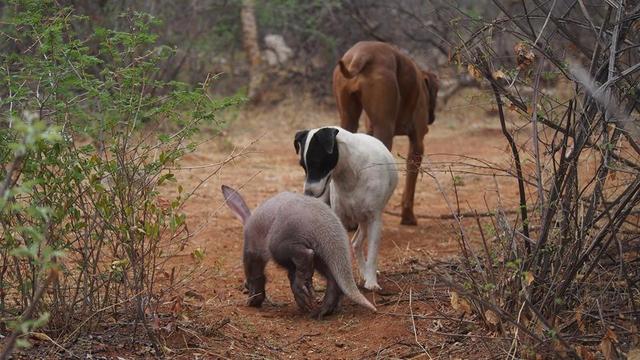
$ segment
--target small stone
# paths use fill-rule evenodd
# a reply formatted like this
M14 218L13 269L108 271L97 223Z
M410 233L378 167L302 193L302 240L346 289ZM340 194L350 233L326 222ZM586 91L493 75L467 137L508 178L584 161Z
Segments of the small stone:
M339 341L339 340L335 342L335 346L339 348L343 348L345 345L345 343L341 341Z

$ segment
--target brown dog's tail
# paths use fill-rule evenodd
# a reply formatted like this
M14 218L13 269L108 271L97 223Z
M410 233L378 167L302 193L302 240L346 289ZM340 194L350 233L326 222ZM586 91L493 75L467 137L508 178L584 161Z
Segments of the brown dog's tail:
M366 53L361 55L357 55L352 58L348 66L345 63L342 59L338 61L338 65L343 76L347 79L351 79L358 75L362 71L369 61L370 57Z
M428 123L430 126L435 120L435 114L437 99L437 95L439 88L439 80L436 74L424 70L424 76L429 98Z
M343 76L344 77L348 79L350 79L354 77L354 75L352 75L346 67L343 61L344 60L339 60L338 63L338 65Z

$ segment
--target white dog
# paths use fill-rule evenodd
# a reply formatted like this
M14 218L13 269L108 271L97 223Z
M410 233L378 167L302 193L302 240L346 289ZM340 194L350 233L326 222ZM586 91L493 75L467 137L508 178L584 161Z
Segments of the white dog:
M377 282L377 258L382 226L382 212L397 185L398 175L394 157L380 140L368 135L359 133L353 133L338 127L325 127L316 129L300 131L296 133L294 143L296 153L300 153L300 164L306 172L306 180L304 186L304 193L324 200L329 203L344 224L358 224L352 243L361 273L365 281L364 287L372 291L381 289ZM364 237L367 237L368 247L365 260L364 245Z

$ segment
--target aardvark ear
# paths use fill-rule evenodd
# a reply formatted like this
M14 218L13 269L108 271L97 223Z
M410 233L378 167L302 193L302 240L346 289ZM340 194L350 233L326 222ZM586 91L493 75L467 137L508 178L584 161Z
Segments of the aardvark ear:
M336 142L336 137L339 131L337 128L329 127L319 129L314 136L315 136L328 154L332 154L334 150Z
M298 131L295 135L294 141L294 145L296 152L296 154L298 154L304 143L309 132L309 130L300 130L302 131Z
M236 217L241 220L243 224L245 223L247 218L249 218L250 214L250 210L241 196L237 191L230 187L223 184L221 188L225 201L226 205L230 208Z

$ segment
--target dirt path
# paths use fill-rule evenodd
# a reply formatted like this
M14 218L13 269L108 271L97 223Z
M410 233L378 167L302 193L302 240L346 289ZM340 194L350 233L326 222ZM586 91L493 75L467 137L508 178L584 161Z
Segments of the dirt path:
M242 236L240 223L222 204L220 185L227 184L240 189L252 209L268 197L285 190L300 192L304 177L293 148L293 134L299 129L336 124L334 111L313 109L304 102L297 102L266 111L251 111L238 115L223 137L206 143L194 154L188 156L182 167L196 167L223 161L232 149L242 148L252 143L247 154L226 165L218 174L207 181L186 209L191 227L204 226L192 241L193 247L205 250L204 264L211 272L206 281L192 284L192 288L204 297L204 305L197 314L204 330L196 337L179 335L170 344L177 348L186 347L195 342L209 350L200 352L204 357L253 358L359 358L427 356L416 340L426 345L426 351L434 358L465 357L479 351L490 353L491 349L473 345L482 338L468 338L465 347L437 335L447 331L438 313L448 307L448 291L435 283L424 267L430 257L441 258L457 254L457 231L452 220L433 218L450 212L433 178L427 175L420 177L417 188L415 213L432 217L421 218L417 227L401 226L396 215L400 210L400 199L404 183L404 173L385 214L379 266L381 282L385 295L364 292L378 307L381 312L373 314L346 300L338 313L322 321L311 320L299 312L295 304L284 272L272 265L268 266L267 302L260 310L245 306L246 294L242 293L243 274L241 263ZM487 115L476 107L463 105L454 112L441 112L425 141L430 164L427 169L447 169L451 161L458 170L461 162L473 162L453 154L479 158L504 165L507 159L505 143L493 121L485 119ZM435 176L454 207L459 203L462 211L474 208L481 212L495 205L497 183L506 208L515 208L513 183L510 179L485 177L469 174L435 171ZM189 184L196 184L210 173L211 167L179 171L179 177ZM408 144L406 138L396 138L393 151L402 165ZM472 236L477 236L475 222L470 219L464 222ZM321 293L325 283L316 276L316 287ZM458 202L453 194L454 182L458 189Z

